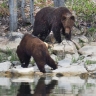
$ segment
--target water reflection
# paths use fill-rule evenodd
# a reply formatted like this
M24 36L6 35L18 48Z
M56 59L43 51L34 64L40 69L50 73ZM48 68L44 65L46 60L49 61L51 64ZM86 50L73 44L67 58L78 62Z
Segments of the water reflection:
M57 80L52 80L49 84L45 84L45 78L40 78L36 87L35 86L34 95L32 96L37 96L41 94L41 96L46 96L47 93L47 96L50 96L48 95L52 92L51 91L57 83Z
M51 91L57 83L57 80L52 80L49 84L45 84L45 77L41 77L38 81L38 82L34 90L33 94L32 95L32 91L30 87L30 84L25 82L22 82L18 91L18 92L17 96L46 96L47 93L47 96L51 96L49 95L51 92Z
M30 87L29 83L23 82L22 82L18 91L18 92L17 96L32 96Z
M91 78L90 78L87 80L82 79L79 77L64 77L58 78L44 77L38 78L36 77L35 76L33 81L31 80L32 82L25 82L26 81L22 80L24 82L18 82L18 80L21 80L19 79L18 78L16 82L16 78L14 81L13 78L10 78L0 77L0 96L86 96L84 95L89 96L96 96L96 80ZM31 81L27 79L26 79L26 80Z

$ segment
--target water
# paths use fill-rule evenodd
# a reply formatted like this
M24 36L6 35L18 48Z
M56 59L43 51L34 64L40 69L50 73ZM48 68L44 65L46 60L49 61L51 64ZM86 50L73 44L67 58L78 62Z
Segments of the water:
M86 79L88 80L80 79L80 77L63 77L59 78L55 77L51 78L53 77L36 77L32 78L32 77L27 78L29 77L17 78L12 78L0 77L0 96L96 96L96 80L91 78Z

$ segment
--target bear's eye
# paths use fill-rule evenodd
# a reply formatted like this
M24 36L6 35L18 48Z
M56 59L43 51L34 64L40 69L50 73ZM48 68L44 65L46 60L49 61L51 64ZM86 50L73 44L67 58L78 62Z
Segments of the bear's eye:
M70 19L75 21L75 17L73 16L71 16Z
M66 17L64 16L63 15L62 20L66 20Z

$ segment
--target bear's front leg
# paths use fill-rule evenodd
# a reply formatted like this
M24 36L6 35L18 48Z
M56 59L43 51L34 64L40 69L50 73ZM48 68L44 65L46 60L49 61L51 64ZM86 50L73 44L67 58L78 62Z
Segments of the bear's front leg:
M61 39L60 28L59 26L55 26L53 27L52 27L51 31L53 31L54 36L57 42L60 43L61 43Z
M24 61L21 65L21 67L26 68L28 67L30 60L31 56L26 55L24 58Z

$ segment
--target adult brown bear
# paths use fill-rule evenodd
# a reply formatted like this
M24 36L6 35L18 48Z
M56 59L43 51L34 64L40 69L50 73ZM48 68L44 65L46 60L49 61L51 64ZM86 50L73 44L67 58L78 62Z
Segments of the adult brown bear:
M46 64L53 68L54 69L58 68L57 67L57 63L56 65L54 61L50 56L48 50L44 42L42 41L38 38L29 34L25 34L23 38L18 46L16 51L18 56L21 63L21 66L26 68L27 67L28 67L31 56L33 56L34 59L38 67L41 72L45 73L45 69L44 68L45 64Z
M75 18L69 10L65 7L60 7L56 8L52 7L46 7L42 9L36 14L35 19L33 30L32 34L39 37L40 39L44 41L50 32L52 31L56 40L59 44L61 41L61 34L62 33L64 36L65 34L65 38L69 40L71 39L71 30L74 24ZM61 29L63 31L60 33L60 32Z

